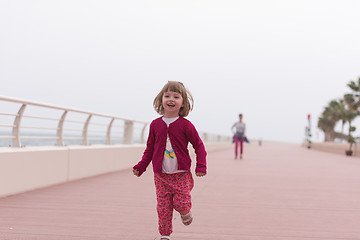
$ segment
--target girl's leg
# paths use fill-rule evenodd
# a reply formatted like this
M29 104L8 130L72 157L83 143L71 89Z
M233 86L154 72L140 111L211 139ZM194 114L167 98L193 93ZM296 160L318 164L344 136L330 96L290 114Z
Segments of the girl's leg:
M191 218L190 211L192 206L191 199L191 195L190 193L194 185L194 181L191 172L185 172L183 173L174 174L174 177L178 178L176 180L175 178L173 189L174 187L174 192L173 203L174 209L182 215L186 215L189 214L189 215L185 217Z
M163 174L155 173L155 178L154 176L155 181L157 200L157 207L158 217L159 231L160 235L166 236L170 236L172 232L172 228L173 206L173 199L172 192L170 187L167 183L167 174Z
M235 138L235 159L236 159L238 155L238 151L239 139L236 135Z

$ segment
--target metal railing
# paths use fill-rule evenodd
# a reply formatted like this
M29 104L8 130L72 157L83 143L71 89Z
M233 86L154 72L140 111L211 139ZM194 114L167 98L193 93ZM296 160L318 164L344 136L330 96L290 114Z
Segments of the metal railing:
M90 145L89 141L94 140L100 141L103 140L103 144L111 144L115 141L122 141L123 144L133 144L135 138L134 133L138 129L137 142L141 143L145 143L145 132L149 122L133 120L120 117L102 114L64 107L57 106L25 100L0 96L0 102L5 102L15 104L15 113L4 112L0 105L0 117L13 118L12 122L0 123L0 129L7 129L11 131L0 131L6 133L0 135L0 139L11 139L11 143L10 147L22 147L22 141L25 139L32 139L55 140L55 146L64 146L66 140L77 140L81 142L81 145ZM38 132L43 130L50 131L50 134L36 135L32 134L28 135L23 135L19 134L24 130L36 130ZM28 113L30 108L41 108L41 114L37 113ZM50 116L41 115L45 110L52 111ZM76 134L71 134L65 135L64 132L71 132L80 134L82 136L76 136ZM74 119L69 119L68 116L72 114L77 117ZM29 125L22 125L26 118ZM77 127L65 127L66 124L70 126L77 125ZM93 119L97 119L98 122L94 122ZM114 129L121 129L115 132ZM55 121L55 125L50 123Z
M102 114L64 107L57 106L26 100L0 96L0 146L7 146L16 148L34 144L34 141L43 141L35 145L42 146L51 144L56 146L75 145L82 145L103 144L110 145L118 143L122 144L145 143L147 135L145 130L148 130L149 122L133 120L120 117ZM231 138L227 136L202 132L198 132L204 142L230 142ZM10 140L9 144L1 144L2 140ZM10 111L10 106L2 106L3 103L13 104ZM9 119L3 123L3 118ZM41 131L46 132L41 135ZM8 112L4 112L7 108Z

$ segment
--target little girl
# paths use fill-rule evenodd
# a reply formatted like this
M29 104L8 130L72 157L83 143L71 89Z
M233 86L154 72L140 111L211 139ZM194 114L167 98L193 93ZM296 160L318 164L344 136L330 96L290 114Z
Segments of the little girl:
M159 230L162 240L169 239L172 232L172 225L173 209L180 213L181 219L184 225L190 225L193 219L191 212L191 197L190 193L194 184L193 178L190 170L191 166L191 160L187 146L190 141L195 150L196 156L196 176L200 177L206 175L206 153L204 145L197 132L193 124L185 118L193 108L193 99L190 93L181 82L169 81L159 93L154 100L153 105L156 111L162 116L152 121L150 127L147 145L140 162L133 167L133 174L139 177L145 172L148 165L152 162L154 174L154 180L156 189Z

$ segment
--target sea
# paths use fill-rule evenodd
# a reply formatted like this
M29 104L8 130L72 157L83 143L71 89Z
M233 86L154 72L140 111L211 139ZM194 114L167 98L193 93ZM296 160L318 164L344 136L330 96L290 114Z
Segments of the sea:
M22 147L31 146L56 146L56 139L21 139L21 145ZM104 145L106 144L106 140L104 136L89 136L88 144L91 145ZM70 136L64 136L64 144L65 146L74 145L81 145L82 143L82 139L66 139L67 137L70 138L75 138L73 137L79 138L79 136L72 136L68 135ZM12 142L12 138L0 138L0 147L4 148L9 147L11 147ZM55 136L54 135L46 134L39 135L38 133L33 133L29 132L31 133L26 133L26 136L35 137L49 137L54 138ZM123 138L119 137L115 139L112 139L112 145L121 144L123 144ZM0 132L0 136L11 136L11 133L7 132ZM134 139L134 144L140 143L140 139ZM91 139L92 137L97 139Z

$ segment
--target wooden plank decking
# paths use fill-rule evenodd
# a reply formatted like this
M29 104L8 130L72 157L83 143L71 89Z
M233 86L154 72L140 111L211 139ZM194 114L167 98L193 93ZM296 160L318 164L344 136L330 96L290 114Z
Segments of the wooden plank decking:
M174 214L174 232L171 240L189 239L194 240L220 240L227 239L250 240L319 240L360 239L360 159L307 149L295 144L273 143L266 143L260 147L252 142L246 145L244 160L234 160L232 148L210 152L208 156L208 176L201 178L195 178L195 186L192 193L194 222L188 227L182 225L178 214ZM130 170L113 173L37 190L0 199L0 240L107 240L150 240L159 239L157 228L156 204L152 170L150 168L140 179L133 176Z

